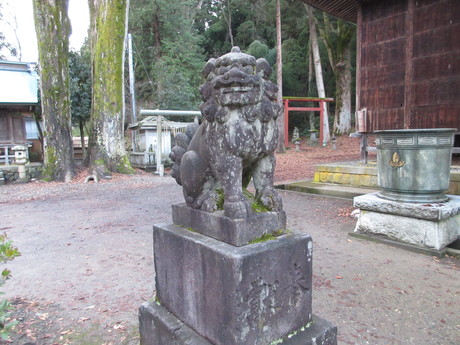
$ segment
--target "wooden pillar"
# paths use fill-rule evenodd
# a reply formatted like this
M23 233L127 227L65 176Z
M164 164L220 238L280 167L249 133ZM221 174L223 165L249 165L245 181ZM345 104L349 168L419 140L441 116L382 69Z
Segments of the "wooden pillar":
M405 81L404 88L405 86L404 95L404 129L408 129L411 128L411 118L412 100L411 91L413 71L413 51L414 29L414 20L415 4L415 0L408 0L408 8L406 14L406 31L406 40L405 63Z
M362 24L363 26L362 19L362 6L361 2L358 2L357 25L357 38L356 73L356 98L355 115L361 108L360 100L361 98L361 61L362 39L363 29ZM358 127L358 119L356 114L355 116L355 125L357 131ZM367 123L365 128L368 128Z
M15 142L14 132L13 121L12 114L7 114L7 118L9 135L9 139L11 144L14 144Z
M320 111L320 126L319 142L321 146L323 145L324 133L324 121L323 123L324 115L324 110L325 102L322 100L319 101Z
M289 138L289 130L288 126L289 116L289 101L290 100L287 99L283 100L284 106L284 145L287 146L288 146Z

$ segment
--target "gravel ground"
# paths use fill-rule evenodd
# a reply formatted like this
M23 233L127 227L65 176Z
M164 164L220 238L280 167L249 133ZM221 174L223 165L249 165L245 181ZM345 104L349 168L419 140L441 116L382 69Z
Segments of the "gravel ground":
M131 176L115 175L112 180L85 184L83 171L71 184L36 182L23 185L0 186L1 232L6 232L23 254L7 265L14 277L1 288L16 307L13 315L20 322L9 344L23 345L29 342L36 345L67 344L110 345L138 344L137 309L142 302L154 298L154 280L152 246L152 224L170 221L170 204L182 201L181 189L171 178L142 173ZM460 295L459 260L449 257L440 259L370 242L350 238L346 235L354 228L355 220L349 217L352 207L352 201L281 191L290 229L311 234L314 241L313 312L337 324L339 331L339 344L378 344L457 345L460 332L460 313L458 306ZM310 165L324 157L322 161L339 160L350 155L338 141L338 150L306 147L300 154L290 149L277 168L277 181L299 180L298 171L303 169L302 178L313 176ZM349 140L343 146L356 144Z

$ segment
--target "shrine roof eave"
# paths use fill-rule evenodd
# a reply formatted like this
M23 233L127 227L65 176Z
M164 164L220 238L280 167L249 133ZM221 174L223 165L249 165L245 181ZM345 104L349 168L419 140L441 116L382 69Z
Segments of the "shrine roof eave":
M358 7L359 0L301 0L301 1L329 14L349 22L357 23L357 19Z

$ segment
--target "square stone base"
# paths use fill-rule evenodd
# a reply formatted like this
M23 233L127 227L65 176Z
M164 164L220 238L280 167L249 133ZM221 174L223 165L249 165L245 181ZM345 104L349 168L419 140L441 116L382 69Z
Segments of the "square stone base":
M382 199L377 196L377 193L372 193L354 198L354 206L360 209L359 217L354 231L358 233L367 233L384 235L389 237L389 238L423 247L432 248L439 250L445 247L457 239L460 234L460 197L449 195L449 201L442 203L423 204L411 203L406 203Z
M177 225L191 229L202 234L236 246L243 246L265 234L271 234L278 231L286 229L286 216L285 211L256 213L252 216L246 219L232 219L223 215L224 211L216 211L212 213L188 207L185 203L180 204L173 204L172 209L173 223Z
M197 333L161 306L154 303L144 303L139 310L139 314L141 341L141 345L215 345ZM277 344L290 345L337 345L337 328L329 322L314 315L312 320L309 324L299 328L284 338L274 339L268 342L263 345ZM241 345L249 345L242 341Z
M312 319L312 240L308 234L288 234L269 241L237 247L173 224L162 224L154 227L154 253L157 297L162 306L199 334L215 345L267 345L273 340L287 335L310 323Z

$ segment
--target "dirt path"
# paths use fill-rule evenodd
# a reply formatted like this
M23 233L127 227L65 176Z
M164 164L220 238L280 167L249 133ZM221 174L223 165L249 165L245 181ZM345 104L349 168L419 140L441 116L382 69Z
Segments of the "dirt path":
M14 277L1 288L16 306L14 315L20 322L10 344L21 345L28 343L39 345L61 344L116 345L139 344L137 310L141 303L154 297L154 282L152 246L152 224L171 221L170 203L182 202L182 191L172 178L142 174L129 177L116 176L113 180L95 184L82 184L80 178L69 184L40 183L0 186L0 232L7 232L23 255L7 265ZM460 297L459 261L451 258L439 259L377 244L348 238L347 233L353 230L355 220L347 216L352 208L352 201L281 192L287 214L289 229L310 233L314 240L314 313L333 321L339 328L339 344L392 344L443 345L456 344L460 333L460 313L457 302ZM302 162L298 159L279 166L296 172L311 157ZM297 176L278 169L279 179L296 180ZM289 152L295 158L297 153Z
M7 232L23 255L7 265L13 272L13 278L4 287L8 297L20 297L28 300L16 300L21 305L51 306L59 315L53 322L57 323L58 333L55 328L43 333L50 336L46 342L42 339L36 344L47 344L68 339L70 343L81 344L70 333L80 328L103 328L109 339L120 341L129 330L126 320L132 319L138 306L153 295L153 273L151 228L154 223L168 221L170 203L180 201L181 194L173 179L143 175L117 181L88 185L77 185L56 195L42 198L38 195L39 199L1 205L3 217L0 229ZM41 311L37 321L47 321L51 313ZM29 328L19 326L25 334ZM5 186L8 192L16 186ZM98 340L87 344L105 343ZM119 332L120 338L113 337Z

